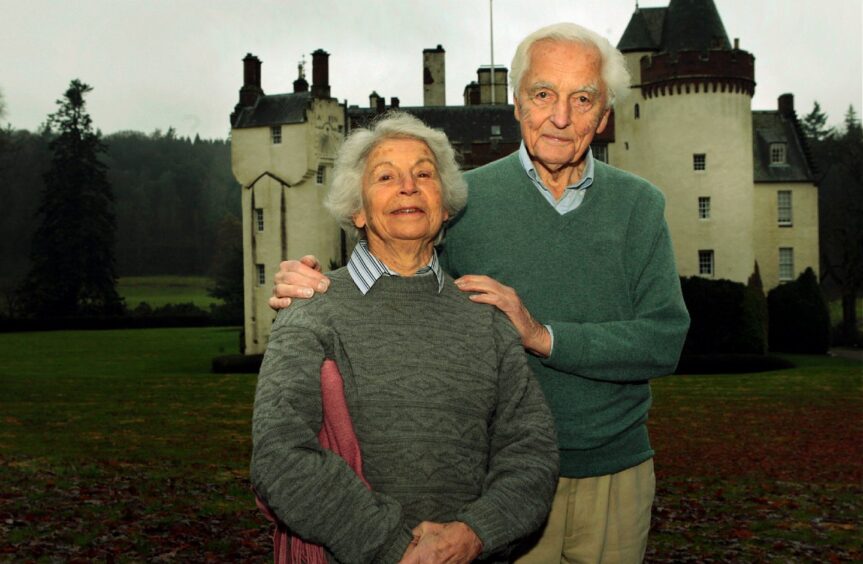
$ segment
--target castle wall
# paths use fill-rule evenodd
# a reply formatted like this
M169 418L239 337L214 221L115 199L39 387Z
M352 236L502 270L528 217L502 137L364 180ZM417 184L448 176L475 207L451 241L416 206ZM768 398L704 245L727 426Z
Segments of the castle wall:
M675 92L644 99L637 89L616 110L616 142L608 146L610 163L647 179L659 187L667 198L666 213L681 276L699 275L699 250L714 250L714 277L745 281L752 272L755 258L753 239L753 171L751 97L745 92ZM710 197L711 213L709 219L699 219L698 197ZM693 170L693 154L705 154L705 171ZM635 118L635 104L639 105L639 118Z
M765 289L773 288L781 282L779 272L779 248L793 248L793 278L798 277L808 266L819 275L818 220L818 196L817 187L811 183L756 183L755 188L755 252ZM791 191L792 219L791 225L780 226L778 219L778 191Z
M262 353L265 349L271 326L276 314L266 305L272 290L272 282L280 261L309 254L317 256L326 270L341 257L340 229L322 204L331 182L333 161L344 136L344 108L334 100L314 100L307 114L307 122L281 126L281 143L273 145L270 127L234 129L232 133L232 164L235 177L243 186L242 202L244 255L245 354ZM263 280L259 277L263 267Z

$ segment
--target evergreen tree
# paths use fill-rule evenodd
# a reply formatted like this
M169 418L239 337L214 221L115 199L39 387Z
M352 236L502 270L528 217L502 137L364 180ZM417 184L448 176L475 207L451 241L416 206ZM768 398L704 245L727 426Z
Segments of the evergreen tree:
M48 117L46 132L52 138L50 142L51 162L44 176L44 188L38 212L41 222L34 235L31 252L31 269L21 289L22 303L27 314L38 317L64 317L88 315L113 315L122 313L124 306L116 291L114 256L115 221L112 189L106 175L106 167L98 158L105 150L100 131L94 131L91 118L86 111L84 97L92 88L75 78L58 103L59 109Z
M215 243L215 250L212 271L213 285L207 293L211 296L223 300L230 309L242 316L244 296L243 279L243 265L242 224L240 220L230 215L225 215L218 226L218 233Z
M863 287L863 187L863 131L855 109L851 106L845 116L844 131L826 138L815 146L815 157L820 160L819 167L824 172L819 182L819 230L822 280L831 282L838 290L842 298L843 321L836 336L839 343L852 343L859 340L856 304Z
M833 134L833 129L827 126L827 115L822 111L819 103L815 100L813 110L803 118L801 125L804 133L809 140L815 142L819 142Z

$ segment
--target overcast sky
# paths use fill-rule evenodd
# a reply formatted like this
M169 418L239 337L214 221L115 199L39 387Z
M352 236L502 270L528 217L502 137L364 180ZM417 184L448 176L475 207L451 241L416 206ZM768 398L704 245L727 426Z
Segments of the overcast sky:
M308 79L311 83L311 52L320 47L330 53L330 93L341 101L366 106L370 92L399 97L403 106L422 105L422 50L441 44L446 51L447 104L462 105L464 85L476 79L476 67L490 63L489 0L0 0L0 87L7 110L0 123L34 131L56 107L55 102L74 77L94 87L87 104L96 125L106 134L122 130L152 131L173 126L180 135L223 138L229 133L228 119L242 84L242 58L250 51L262 60L262 87L267 94L290 92L301 56L306 55ZM860 112L863 101L863 77L861 73L863 17L860 0L715 0L730 40L740 37L740 47L755 55L756 90L752 109L775 109L778 95L793 92L798 115L807 114L818 99L833 125L840 123L850 103ZM594 29L617 44L634 10L635 0L494 0L494 64L508 67L517 42L535 28L559 21L573 21ZM666 0L640 0L641 7L666 6Z

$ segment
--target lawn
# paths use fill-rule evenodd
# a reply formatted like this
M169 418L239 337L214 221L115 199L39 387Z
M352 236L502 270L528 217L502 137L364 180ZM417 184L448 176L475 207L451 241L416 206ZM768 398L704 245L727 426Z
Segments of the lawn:
M270 553L267 524L257 515L248 487L249 432L255 375L210 375L210 358L235 349L237 328L145 330L0 334L0 561L265 561ZM655 382L650 426L655 450L658 488L648 562L757 561L850 561L863 559L860 523L863 474L861 364L827 357L794 357L798 369L753 375L668 377Z
M117 291L125 300L128 308L133 309L141 302L147 302L153 309L169 304L192 303L201 308L207 310L211 304L218 304L222 301L208 295L207 291L212 283L211 278L200 276L144 276L140 277L122 277L118 280Z

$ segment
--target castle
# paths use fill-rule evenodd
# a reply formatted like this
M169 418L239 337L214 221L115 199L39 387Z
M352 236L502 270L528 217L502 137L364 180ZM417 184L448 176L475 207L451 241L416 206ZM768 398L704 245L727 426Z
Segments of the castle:
M650 180L663 191L680 275L747 281L757 264L766 290L795 277L807 267L819 272L817 191L810 159L790 94L780 95L776 111L752 111L751 102L755 86L754 56L731 43L712 0L671 0L666 8L636 8L618 45L632 74L632 93L616 106L605 132L594 139L593 156ZM312 53L312 85L307 84L302 66L291 94L265 95L261 87L261 61L250 54L243 59L244 81L232 118L232 170L242 188L245 306L245 353L263 353L275 313L266 305L279 261L313 253L326 265L344 264L350 245L322 204L336 152L349 130L390 109L399 108L446 132L468 170L516 151L521 133L508 100L506 68L480 66L475 81L464 87L464 106L445 105L445 51L441 45L423 51L423 107L401 107L397 98L386 100L373 91L367 107L349 106L330 96L328 53L320 49Z

